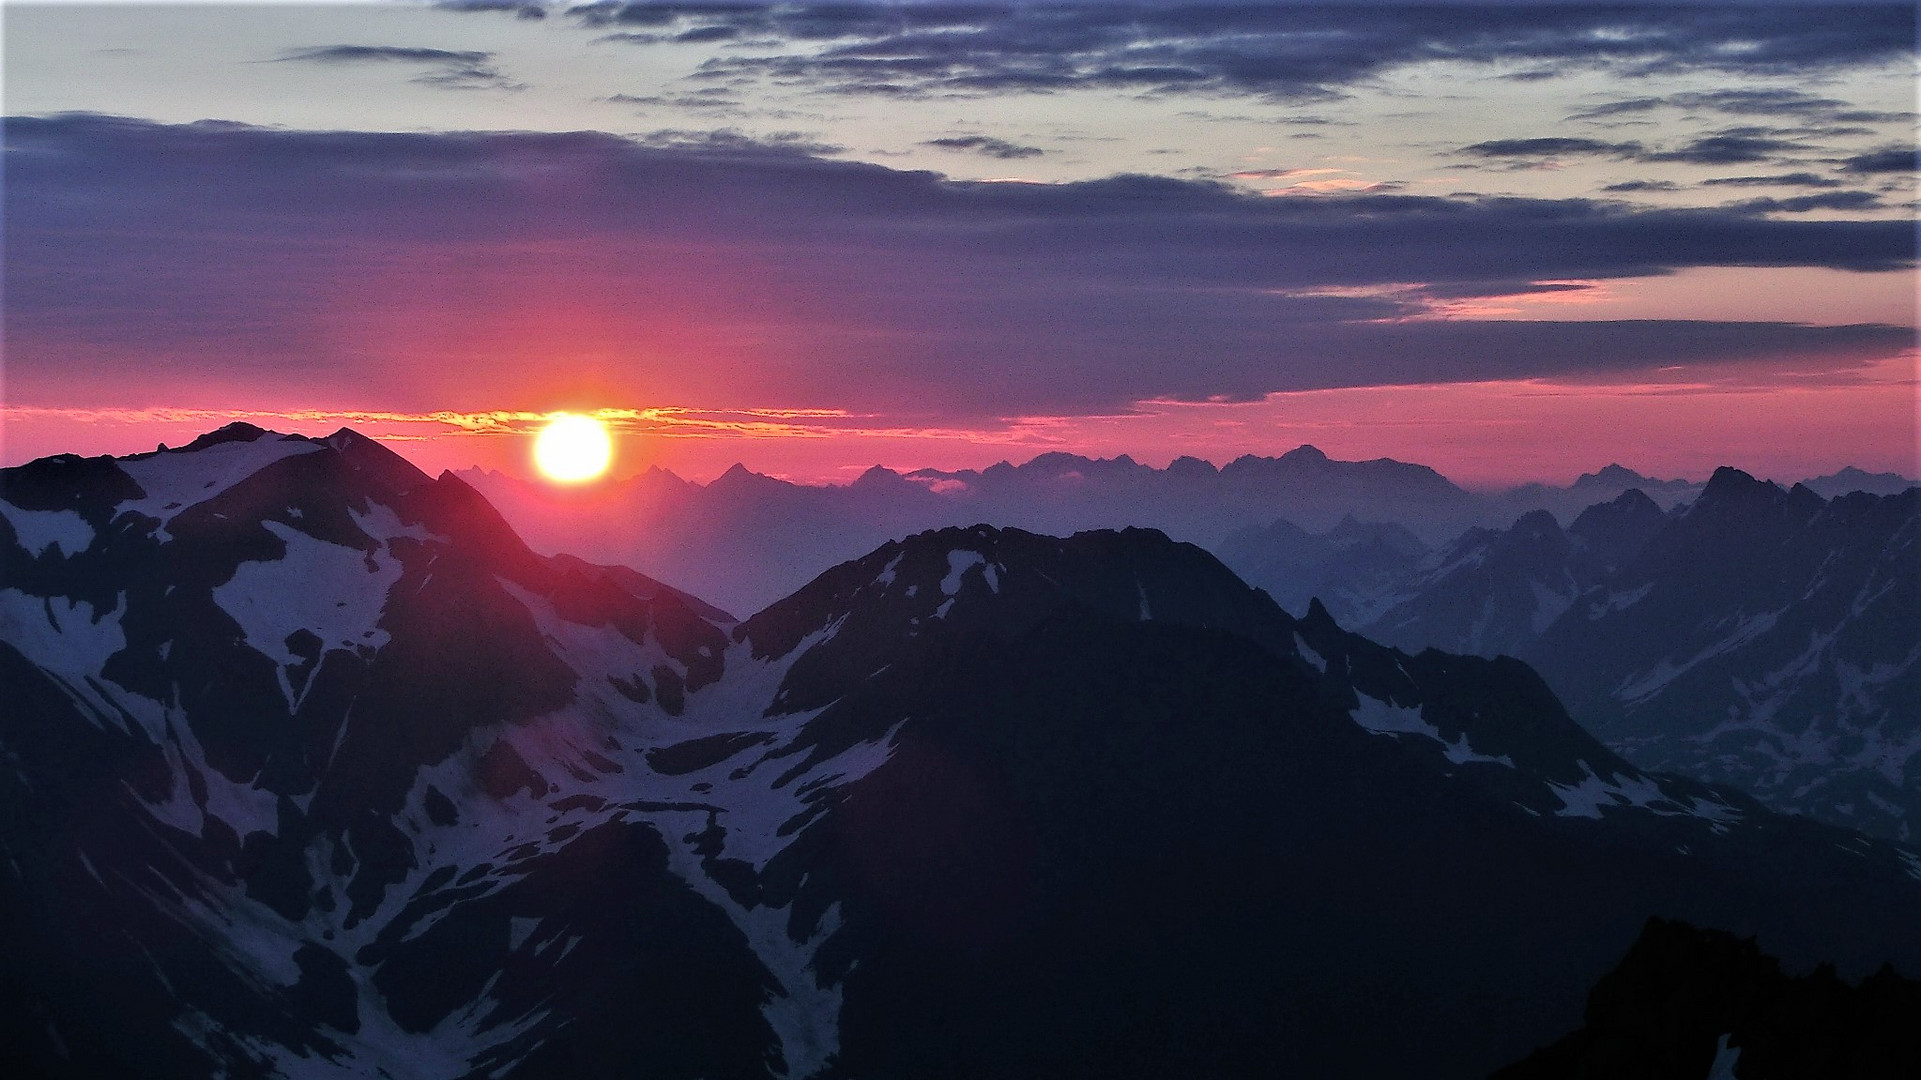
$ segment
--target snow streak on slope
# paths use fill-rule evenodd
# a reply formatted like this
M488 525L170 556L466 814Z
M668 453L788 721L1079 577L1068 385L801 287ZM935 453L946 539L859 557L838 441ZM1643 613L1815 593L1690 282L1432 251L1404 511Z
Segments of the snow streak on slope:
M1446 740L1438 728L1423 718L1420 707L1399 707L1364 694L1358 694L1359 704L1352 714L1355 723L1372 733L1390 735L1414 735L1423 736L1441 744L1446 758L1452 763L1487 762L1514 768L1514 763L1508 755L1493 756L1477 753L1470 747L1465 731L1451 743Z

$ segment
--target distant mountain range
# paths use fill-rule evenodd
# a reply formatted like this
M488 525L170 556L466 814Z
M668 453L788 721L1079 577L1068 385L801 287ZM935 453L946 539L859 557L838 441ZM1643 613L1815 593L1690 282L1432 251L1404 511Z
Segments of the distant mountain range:
M1803 485L1787 490L1723 468L1696 500L1666 513L1636 488L1584 511L1564 530L1547 511L1530 511L1505 530L1473 529L1433 552L1408 544L1355 543L1367 530L1351 526L1319 536L1289 537L1285 523L1240 535L1222 548L1223 558L1251 582L1291 600L1308 591L1327 597L1336 616L1372 638L1406 649L1518 656L1536 667L1583 725L1638 764L1746 789L1774 806L1897 839L1913 837L1921 820L1921 487L1886 496L1858 492L1827 501Z
M0 472L0 846L0 1049L17 1075L625 1077L642 1061L656 1077L1256 1077L1480 1077L1580 1029L1583 1001L1655 915L1748 936L1796 970L1825 959L1856 979L1886 964L1921 971L1921 856L1907 847L1769 810L1737 790L1637 769L1583 731L1523 662L1391 649L1341 628L1320 603L1294 617L1201 549L1143 528L1055 537L986 526L925 531L840 563L742 621L634 570L538 554L459 476L429 477L351 431L316 440L234 425L173 451L117 459L56 457Z
M1398 525L1427 546L1442 545L1472 527L1503 529L1527 511L1546 510L1567 524L1587 508L1638 488L1665 511L1694 500L1703 485L1677 480L1661 481L1612 464L1563 488L1534 484L1494 494L1469 493L1429 467L1391 460L1337 461L1305 445L1278 457L1245 456L1220 467L1186 456L1159 470L1123 457L1097 460L1066 453L1046 453L1018 467L1004 462L984 470L896 472L876 466L848 485L813 486L789 483L735 466L709 484L695 484L656 467L626 481L585 491L562 490L474 468L459 476L488 498L537 550L639 567L731 611L752 611L800 587L822 566L856 557L883 542L922 530L983 522L1058 535L1099 528L1152 527L1227 557L1240 536L1281 522L1310 533L1324 533L1345 520ZM1849 470L1807 482L1823 494L1855 489L1887 494L1913 484L1895 475Z

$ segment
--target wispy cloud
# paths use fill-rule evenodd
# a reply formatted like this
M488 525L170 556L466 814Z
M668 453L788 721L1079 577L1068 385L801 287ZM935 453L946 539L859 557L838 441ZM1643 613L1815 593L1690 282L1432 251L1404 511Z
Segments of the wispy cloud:
M494 53L482 51L459 51L434 48L338 44L289 50L275 60L279 62L300 62L333 65L407 65L420 69L411 81L419 84L451 89L521 90L525 86L509 78L494 66Z
M1042 148L1018 144L998 138L981 135L962 136L937 138L925 141L924 145L950 150L971 152L998 159L1006 160L1038 157L1044 153Z
M1822 123L1866 123L1899 122L1913 119L1913 113L1860 109L1846 100L1819 96L1788 88L1730 88L1703 92L1686 92L1657 97L1641 97L1619 100L1583 109L1569 116L1570 120L1602 121L1667 109L1700 114L1779 117Z
M1842 180L1809 172L1794 172L1774 175L1754 175L1708 178L1699 182L1704 186L1777 187L1833 188L1843 186Z

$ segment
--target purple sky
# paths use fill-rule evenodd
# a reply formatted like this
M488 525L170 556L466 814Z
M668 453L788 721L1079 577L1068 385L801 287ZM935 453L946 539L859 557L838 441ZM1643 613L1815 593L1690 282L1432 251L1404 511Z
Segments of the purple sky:
M1098 5L686 7L603 4L571 9L510 6L50 7L8 11L5 458L145 449L238 416L290 431L360 425L432 467L477 463L525 472L526 433L553 409L603 411L622 434L620 473L660 463L699 478L737 461L797 478L834 480L869 464L975 466L1052 449L1223 459L1313 442L1337 456L1420 459L1469 484L1567 478L1613 459L1661 474L1701 476L1720 463L1785 477L1859 466L1915 473L1914 8L1727 4L1623 10L1570 5Z

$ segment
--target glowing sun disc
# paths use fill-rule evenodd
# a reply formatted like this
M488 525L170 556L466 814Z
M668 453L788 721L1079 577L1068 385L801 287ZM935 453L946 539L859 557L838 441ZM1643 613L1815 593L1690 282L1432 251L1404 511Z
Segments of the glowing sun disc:
M612 459L612 442L604 423L586 416L562 414L553 419L538 435L533 451L535 463L540 472L551 480L563 483L579 483L594 479L606 471Z

